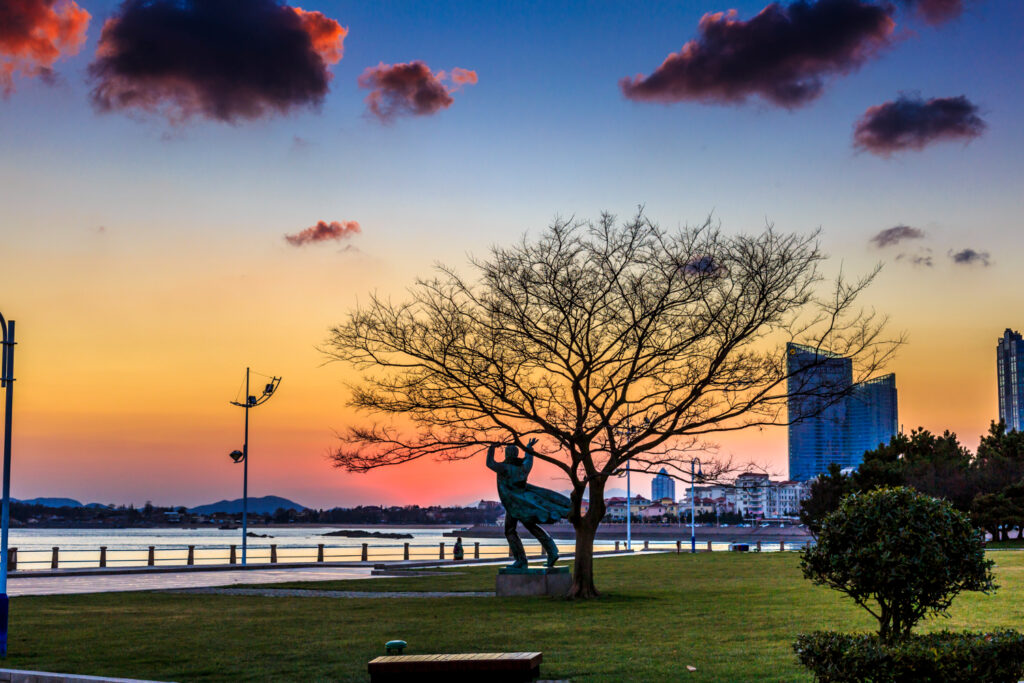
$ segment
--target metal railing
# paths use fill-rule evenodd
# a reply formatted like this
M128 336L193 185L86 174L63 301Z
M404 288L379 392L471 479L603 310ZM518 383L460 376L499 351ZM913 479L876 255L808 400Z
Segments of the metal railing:
M181 567L240 564L239 546L188 546L113 549L103 546L93 549L72 548L26 549L10 548L8 556L10 572L53 569L90 568ZM362 544L358 546L330 546L323 544L312 546L274 544L248 547L247 565L333 563L368 563L453 560L454 542L441 542L436 544ZM509 557L509 549L504 543L464 543L464 560L499 560ZM689 552L689 539L634 542L633 551ZM747 544L752 552L774 552L803 548L807 541L795 542L778 541ZM600 540L595 543L595 553L623 552L626 548L625 542ZM734 543L706 541L697 545L700 552L729 551ZM526 543L528 556L535 558L543 557L540 545ZM574 551L573 541L556 543L560 553L567 554Z

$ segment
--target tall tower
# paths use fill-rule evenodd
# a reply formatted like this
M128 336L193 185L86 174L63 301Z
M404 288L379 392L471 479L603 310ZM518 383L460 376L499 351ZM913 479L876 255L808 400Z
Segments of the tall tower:
M1020 333L1007 328L1003 336L997 343L997 368L999 399L999 417L1006 425L1008 431L1024 431L1024 342Z
M675 480L669 476L665 468L661 468L660 472L652 479L652 492L651 496L652 500L656 502L664 498L668 498L675 501Z

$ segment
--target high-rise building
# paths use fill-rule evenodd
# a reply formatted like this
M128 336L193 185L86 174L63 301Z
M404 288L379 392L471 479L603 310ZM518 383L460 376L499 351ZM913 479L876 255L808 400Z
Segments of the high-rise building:
M1024 342L1020 333L1007 328L997 344L997 368L999 399L999 417L1006 425L1008 431L1024 431Z
M857 464L862 462L864 452L876 449L880 445L888 443L898 431L897 395L894 374L889 374L857 384L847 399L847 450L853 455L857 456Z
M805 481L825 472L830 464L836 463L845 468L858 466L863 460L864 452L890 440L897 432L898 419L895 377L891 374L854 385L852 360L825 350L791 343L787 345L788 405L790 424L788 429L789 473L792 480Z
M661 499L668 498L675 501L675 480L669 476L665 468L662 468L652 481L651 490L651 497L653 501L660 501Z

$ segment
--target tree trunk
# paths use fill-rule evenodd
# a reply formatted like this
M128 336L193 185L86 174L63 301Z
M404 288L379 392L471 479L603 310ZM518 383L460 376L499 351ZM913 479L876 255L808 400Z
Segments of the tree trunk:
M588 511L584 516L579 513L583 490L573 491L572 499L574 504L570 519L574 527L576 536L573 576L573 583L568 595L569 599L588 599L600 596L595 586L593 564L595 538L597 529L605 512L603 495L604 489L604 481L596 482L591 481L589 490L590 496Z

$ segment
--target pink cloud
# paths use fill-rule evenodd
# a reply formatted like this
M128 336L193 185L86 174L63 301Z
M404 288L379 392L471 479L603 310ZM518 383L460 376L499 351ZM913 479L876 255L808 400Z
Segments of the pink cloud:
M331 241L338 241L350 238L354 235L361 232L360 224L356 221L332 222L319 221L317 224L292 235L285 235L285 241L294 246L302 246L307 244Z

